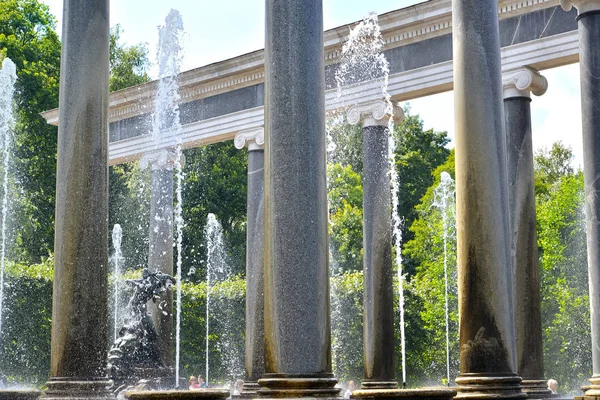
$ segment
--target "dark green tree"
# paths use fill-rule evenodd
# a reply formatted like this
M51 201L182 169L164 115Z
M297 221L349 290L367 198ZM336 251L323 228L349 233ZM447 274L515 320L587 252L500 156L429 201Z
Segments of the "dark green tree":
M113 229L115 224L120 224L123 230L122 249L125 259L126 267L131 268L138 268L147 264L150 197L150 186L151 182L149 172L140 170L137 162L132 162L109 167L109 229ZM147 71L151 64L148 57L147 44L139 44L128 46L122 43L120 38L123 31L119 24L110 30L110 90L115 91L123 89L150 81Z
M423 383L428 382L446 383L445 287L444 272L444 231L442 210L434 206L435 189L439 186L441 173L448 172L454 179L454 151L452 151L446 162L437 168L433 174L434 180L419 203L414 209L417 216L410 228L413 238L404 245L404 255L411 258L415 266L415 274L409 277L407 288L407 323L409 356L409 372L417 382ZM447 257L449 297L449 313L450 363L451 377L456 377L458 372L458 319L456 261L456 236L454 228L454 210L450 209L446 215L448 223Z
M121 43L121 35L123 31L119 23L111 28L110 33L110 92L123 89L150 81L147 71L151 64L148 57L148 51L147 44L143 43L128 46Z
M184 273L193 281L204 280L206 275L205 259L206 251L203 234L208 214L213 212L222 225L231 266L232 274L245 274L247 177L247 152L236 149L232 140L192 149L185 150L186 163L183 197L185 226L184 231Z
M353 171L351 166L344 167L339 164L328 164L328 187L330 235L332 257L330 269L334 275L346 271L362 271L362 208L363 194L361 177Z
M561 391L575 393L586 379L591 375L590 323L589 308L587 262L583 182L583 175L581 171L575 171L572 165L573 155L571 149L558 142L553 144L551 150L541 150L535 156L535 165L537 228L540 263L540 280L542 304L542 318L544 353L544 367L546 376L559 380L561 387Z
M402 232L403 244L413 239L413 234L409 229L417 217L417 211L415 207L434 182L433 171L447 160L450 150L446 147L450 141L446 131L437 132L432 129L424 130L424 124L418 115L411 115L408 105L405 109L405 117L402 123L396 126L394 133L396 140L396 165L399 182L399 196L398 213L403 221ZM404 257L405 270L412 274L415 266L410 257Z
M329 147L335 149L329 154L330 163L335 165L328 170L331 231L332 250L341 270L354 270L362 268L362 199L355 198L358 192L362 198L362 188L357 188L356 179L362 180L362 129L342 123L330 124L328 132L334 144ZM450 140L445 132L437 132L432 129L424 130L423 122L418 115L412 115L407 105L404 121L394 127L396 169L399 181L399 198L398 213L403 223L402 232L403 244L413 239L413 233L408 229L417 217L417 212L414 208L434 181L433 171L447 160L450 151L447 147ZM405 270L412 274L415 269L410 257L404 257Z
M16 99L17 121L13 134L14 150L12 160L14 174L18 189L13 191L12 208L14 217L12 223L16 227L13 242L17 245L12 247L13 257L28 262L36 262L49 255L53 248L56 150L57 129L46 123L39 113L58 107L58 92L60 61L60 42L55 31L56 23L47 6L36 0L5 0L0 3L0 60L7 56L16 63L18 78L16 85Z

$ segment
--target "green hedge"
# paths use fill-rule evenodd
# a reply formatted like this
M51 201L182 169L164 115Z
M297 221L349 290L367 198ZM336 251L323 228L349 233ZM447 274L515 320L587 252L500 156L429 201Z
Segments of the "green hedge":
M28 266L12 264L7 266L5 277L5 292L2 334L0 341L0 374L5 376L9 383L43 385L49 377L52 295L53 260L50 259L41 264ZM212 384L220 384L243 376L244 366L245 296L245 280L239 276L235 276L226 281L211 286L210 311L209 378ZM194 284L185 282L183 286L182 297L181 356L181 376L205 374L206 294L205 282ZM141 271L131 271L125 278L139 277Z

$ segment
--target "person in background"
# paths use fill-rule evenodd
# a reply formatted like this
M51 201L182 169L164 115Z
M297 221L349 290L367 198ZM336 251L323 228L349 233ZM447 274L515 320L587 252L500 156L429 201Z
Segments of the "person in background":
M189 381L189 389L192 390L199 389L200 387L197 380L195 376L190 376Z
M198 383L201 389L202 388L207 388L207 384L204 379L204 376L200 375L198 377Z
M549 391L550 389L552 393L553 394L557 394L558 386L558 382L554 379L549 379L547 383Z
M345 390L343 398L346 399L350 399L350 395L356 390L356 385L355 381L351 380L348 383L346 391Z

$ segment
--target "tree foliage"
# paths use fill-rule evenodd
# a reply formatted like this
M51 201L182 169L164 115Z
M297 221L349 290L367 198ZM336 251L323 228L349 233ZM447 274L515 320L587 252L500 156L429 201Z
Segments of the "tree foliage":
M56 31L56 23L47 6L36 0L5 0L0 3L0 60L7 56L16 63L18 75L16 97L17 123L13 133L14 151L12 158L15 186L12 192L13 238L12 258L31 263L39 262L53 251L54 233L54 208L55 196L57 129L47 124L40 113L57 107L60 72L60 44ZM111 91L148 81L147 69L149 65L147 47L142 44L127 46L120 42L121 29L118 25L111 30L110 45ZM111 183L115 184L113 175Z
M583 186L583 174L579 171L575 172L571 164L573 158L572 151L559 143L555 143L550 151L540 151L535 156L536 185L537 229L540 263L540 272L544 353L544 365L546 376L559 380L562 390L569 392L577 392L579 388L591 375L590 322L588 288L587 259Z
M150 62L148 58L148 49L146 43L141 43L129 46L123 45L120 40L123 30L118 23L110 29L110 91L114 91L145 83L150 81L147 71L150 66Z
M413 238L404 244L404 253L416 266L414 275L409 275L408 296L412 301L408 312L414 321L412 332L408 337L411 352L410 369L418 382L447 383L446 374L447 361L446 356L445 284L444 265L444 227L442 210L434 206L435 189L440 185L441 172L447 172L454 178L454 152L452 151L446 162L437 168L432 175L434 177L433 182L415 209L417 216L410 228ZM447 250L449 322L448 328L450 343L450 375L452 380L458 373L458 312L456 256L456 232L454 228L454 211L453 207L446 210L447 224Z
M13 134L14 151L12 157L13 168L17 187L13 192L12 213L14 217L11 225L18 227L15 234L14 258L31 262L37 262L43 257L47 257L53 246L56 150L57 136L56 128L48 125L40 115L41 112L57 107L60 63L60 43L55 31L55 19L50 13L48 7L35 0L7 0L0 2L0 59L7 57L16 63L18 78L16 85L16 98L17 122Z

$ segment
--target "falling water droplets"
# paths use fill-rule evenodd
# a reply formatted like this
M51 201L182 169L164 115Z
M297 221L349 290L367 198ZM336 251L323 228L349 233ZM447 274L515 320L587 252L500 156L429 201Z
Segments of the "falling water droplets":
M448 243L451 226L455 220L455 187L454 182L449 173L442 171L440 178L440 183L434 192L434 200L432 206L440 209L442 216L443 225L444 267L445 299L445 316L446 338L446 358L447 380L448 384L451 380L450 371L450 356L449 313L449 291L448 268Z
M120 314L119 299L119 294L121 290L121 273L122 275L121 267L123 259L121 246L122 242L122 229L120 224L115 224L112 231L112 241L114 253L112 259L114 269L113 270L113 277L114 281L113 286L113 294L114 308L113 312L114 316L114 334L113 341L116 341L118 334L118 327L120 326L119 319Z
M14 125L13 104L13 100L15 89L15 84L17 77L15 64L9 58L5 58L0 69L0 136L2 148L3 181L2 185L3 189L2 196L1 246L0 265L0 338L2 334L4 287L4 279L6 256L6 251L7 219L9 207L8 200L8 188L11 134Z

